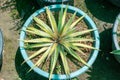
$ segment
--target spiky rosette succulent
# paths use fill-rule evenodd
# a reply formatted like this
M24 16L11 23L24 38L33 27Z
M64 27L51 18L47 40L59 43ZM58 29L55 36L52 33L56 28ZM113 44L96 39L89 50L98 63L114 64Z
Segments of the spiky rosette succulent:
M46 6L46 12L49 20L50 26L43 21L37 17L34 17L34 22L35 20L36 24L39 28L32 27L28 27L26 30L26 32L30 34L37 35L37 38L31 39L27 39L23 40L24 42L30 44L25 47L29 48L33 48L31 49L38 48L39 48L39 50L35 52L27 59L23 62L23 63L38 56L38 55L42 54L42 55L30 70L30 71L35 67L41 65L46 59L50 59L50 64L51 62L50 68L50 72L49 79L53 78L52 77L52 74L56 66L57 60L61 60L62 64L63 64L64 70L66 75L69 75L70 73L69 67L67 59L68 57L66 56L70 55L75 59L80 62L81 62L86 65L89 66L78 54L78 52L84 55L84 52L79 48L84 47L82 48L97 49L93 47L86 44L80 43L82 42L91 41L91 42L95 40L91 39L83 38L81 36L92 31L94 31L94 29L90 29L82 31L76 30L76 28L75 26L83 19L85 15L82 16L76 20L75 19L76 14L77 12L74 13L70 19L66 22L67 10L67 6L64 10L62 7L59 13L59 19L57 23L55 19L55 18L50 10ZM57 58L61 57L60 58L60 59Z

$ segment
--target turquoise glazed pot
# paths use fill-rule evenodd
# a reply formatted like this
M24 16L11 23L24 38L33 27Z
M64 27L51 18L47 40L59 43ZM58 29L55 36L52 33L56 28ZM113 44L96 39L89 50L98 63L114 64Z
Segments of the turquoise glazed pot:
M77 16L86 15L84 18L85 22L87 23L88 27L92 29L96 29L96 25L95 24L87 14L86 14L81 10L77 8L72 6L68 6L68 10L66 10L70 13L73 13L77 11ZM38 10L31 15L27 20L23 26L23 27L20 33L20 40L24 40L26 32L23 30L27 30L26 29L33 20L33 17L38 15L46 11L45 7L43 8L39 10ZM84 67L79 67L81 68L76 71L71 73L70 72L70 76L69 78L73 78L78 76L82 74L90 68L86 66L82 66ZM99 38L99 34L97 30L93 31L92 35L96 41L94 42L93 46L98 49L99 49L100 43ZM98 54L98 50L93 50L89 59L87 63L91 66L94 62L96 59ZM46 77L44 78L49 78L49 73L44 71L41 69L37 67L36 66L33 70L38 74L41 76ZM47 7L52 11L58 11L62 8L61 7L65 8L66 6L67 5L62 5L58 4L60 5L52 5ZM65 74L61 75L57 74L53 74L52 79L55 80L64 80L68 79L68 78ZM20 41L20 49L22 56L24 59L28 58L28 56L24 48L23 49L24 43L23 41ZM31 67L34 65L32 61L30 60L26 63Z
M0 69L1 71L2 63L2 57L3 59L2 55L3 57L2 51L3 53L3 35L1 29L0 30Z
M113 32L112 30L113 34L112 36L113 40L113 50L120 50L120 46L119 46L117 38L117 33L116 35L118 26L120 23L120 13L116 18L115 22L113 26ZM117 61L120 63L120 55L114 55ZM120 26L119 25L119 27L120 27Z

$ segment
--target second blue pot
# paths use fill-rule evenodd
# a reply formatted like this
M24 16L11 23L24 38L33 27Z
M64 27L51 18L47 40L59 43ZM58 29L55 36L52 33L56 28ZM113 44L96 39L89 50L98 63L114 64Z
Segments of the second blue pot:
M117 39L118 39L117 32L119 26L120 28L119 23L120 25L120 12L119 14L116 18L115 22L113 26L113 31L112 35L113 41L113 50L120 50L120 46ZM120 63L120 55L114 55L117 61Z

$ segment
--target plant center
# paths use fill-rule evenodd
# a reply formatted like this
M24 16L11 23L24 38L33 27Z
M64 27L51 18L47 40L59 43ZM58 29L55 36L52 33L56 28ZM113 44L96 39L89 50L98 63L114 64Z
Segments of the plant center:
M61 43L61 39L59 37L53 41L57 42L56 43L60 44Z

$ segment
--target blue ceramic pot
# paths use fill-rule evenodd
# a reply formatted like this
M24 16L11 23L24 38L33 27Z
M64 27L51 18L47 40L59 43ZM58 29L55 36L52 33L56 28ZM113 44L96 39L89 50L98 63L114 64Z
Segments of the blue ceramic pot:
M120 13L116 18L115 22L113 26L113 32L112 30L113 34L112 36L113 40L113 50L120 50L120 47L118 43L117 36L117 32L118 26L120 23ZM120 63L120 55L114 55L117 61ZM120 26L119 25L119 27L120 27Z
M2 63L2 58L3 46L3 35L1 29L0 30L0 69L1 71Z
M73 13L77 11L77 16L86 15L84 18L84 19L87 24L89 28L96 29L96 25L95 24L89 16L81 10L77 8L72 6L68 6L68 10L67 11L71 13ZM43 8L39 10L38 10L31 15L27 20L23 26L23 27L20 34L20 40L24 40L26 32L23 30L27 30L26 29L30 24L33 20L33 17L38 15L46 11L45 7ZM83 67L74 72L70 73L70 78L76 77L82 74L90 68L86 66L83 66ZM100 43L100 39L99 41L100 37L99 39L99 34L97 30L93 31L93 34L92 34L95 40L96 40L93 46L98 49L99 49ZM87 63L91 66L94 62L95 61L98 54L98 50L93 50L89 59ZM37 67L33 69L36 73L46 78L49 78L49 73L44 71L41 69ZM58 4L60 5L52 5L47 7L52 11L57 11L61 9L61 7L65 8L66 6L67 5L62 5ZM23 41L20 41L20 49L22 56L24 59L28 58L28 56L24 48L23 49L24 43ZM52 79L55 80L64 80L68 79L65 74L61 75L57 74L53 74ZM32 61L30 60L26 62L28 63L27 64L31 67L34 65Z

